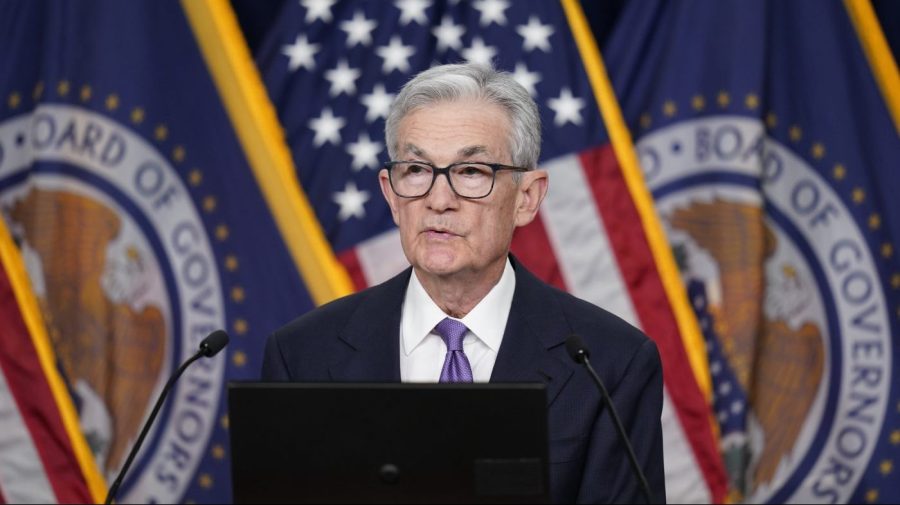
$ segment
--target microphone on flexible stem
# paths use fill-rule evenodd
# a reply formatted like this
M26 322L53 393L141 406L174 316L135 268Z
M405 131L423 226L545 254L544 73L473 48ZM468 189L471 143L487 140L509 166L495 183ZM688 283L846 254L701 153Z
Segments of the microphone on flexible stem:
M644 474L638 463L629 439L622 425L614 405L604 384L590 363L589 358L589 352L580 336L573 334L566 339L566 349L573 360L579 364L583 364L600 390L602 398L608 406L616 429L625 447L633 471L639 482L647 503L652 503L651 495L648 483Z
M159 397L149 417L143 427L123 466L109 490L105 501L106 505L111 504L126 474L156 417L167 395L174 384L187 368L193 363L202 357L213 357L229 343L229 337L224 330L216 330L205 338L199 345L199 350L189 359L183 363L169 379Z

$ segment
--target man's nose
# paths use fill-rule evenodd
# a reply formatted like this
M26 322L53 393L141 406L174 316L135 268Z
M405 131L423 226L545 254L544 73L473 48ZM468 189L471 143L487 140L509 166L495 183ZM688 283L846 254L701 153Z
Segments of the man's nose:
M459 198L455 193L449 182L449 175L445 173L439 175L434 182L433 186L426 198L429 208L438 211L443 211L449 209L456 208L458 205Z

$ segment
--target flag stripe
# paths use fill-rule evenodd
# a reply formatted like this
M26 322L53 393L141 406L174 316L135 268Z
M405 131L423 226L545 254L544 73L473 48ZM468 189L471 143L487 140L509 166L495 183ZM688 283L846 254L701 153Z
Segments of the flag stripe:
M679 421L668 383L665 388L661 422L664 429L663 437L664 451L664 464L666 475L666 493L670 502L691 503L713 503L712 492L710 487L693 451L683 425ZM680 395L680 390L674 389L674 395Z
M871 4L869 0L844 0L844 3L868 61L892 117L898 133L900 133L900 73Z
M354 284L336 258L308 201L297 180L295 168L276 115L231 8L226 0L183 0L182 5L239 140L287 247L316 303L321 304L351 293Z
M552 285L564 291L569 291L563 279L561 268L553 251L551 242L543 219L540 215L528 225L517 229L512 239L511 250L528 268L535 275Z
M8 332L0 347L0 358L5 362L0 364L14 393L28 393L15 396L27 425L44 460L46 472L55 488L58 499L62 502L100 502L106 495L106 485L79 426L78 416L70 395L56 367L56 359L35 298L31 290L24 264L4 222L0 218L0 263L4 270L3 284L8 282L13 296L4 305L9 309L19 307L8 322L17 326L19 334L12 330L9 324L1 331ZM21 376L19 372L25 372L29 363L31 376ZM39 421L32 418L32 413L41 416ZM48 435L55 435L54 440L44 440ZM56 444L51 447L42 446L44 442ZM30 337L27 342L19 341L26 335ZM56 431L48 434L48 428ZM12 363L5 361L13 357Z
M714 463L718 461L718 445L713 432L708 405L697 385L678 332L678 327L654 262L644 230L612 148L608 146L581 154L587 177L586 187L590 189L598 206L621 274L639 320L638 326L654 339L660 350L664 368L665 382L670 389L678 392L678 401L673 405L682 427L691 444L695 458L702 468L714 496L724 496L727 490L727 482L723 469Z
M355 248L351 248L337 255L339 261L344 267L351 279L356 290L361 290L370 285L361 266L358 255Z
M622 294L628 292L618 270L595 200L591 194L578 156L570 155L550 161L543 166L550 172L552 187L545 199L541 215L567 286L572 294L612 312L635 326L640 325L630 298Z
M409 266L401 244L399 230L395 228L358 244L356 249L360 264L369 285L378 284L389 279Z
M0 440L0 504L7 495L13 503L58 503L57 499L52 490L40 456L20 411L17 405L2 369L0 369Z
M595 94L601 114L608 131L620 168L624 175L628 190L636 206L669 302L674 312L682 340L698 385L708 402L712 397L712 388L701 330L689 304L663 229L656 215L652 197L644 184L629 131L625 125L620 108L609 80L598 48L580 6L576 0L561 0Z

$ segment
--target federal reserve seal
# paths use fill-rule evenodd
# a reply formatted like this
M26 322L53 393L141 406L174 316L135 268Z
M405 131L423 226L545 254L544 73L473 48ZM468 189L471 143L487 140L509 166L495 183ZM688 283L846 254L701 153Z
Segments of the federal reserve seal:
M643 136L637 147L647 183L653 194L696 306L706 336L715 391L715 414L722 429L722 443L727 465L739 467L746 502L846 503L870 461L887 408L892 370L892 346L888 309L874 256L858 222L827 180L788 147L768 136L761 121L747 117L721 115L681 121Z
M22 250L62 370L79 411L83 430L102 470L111 479L119 470L156 398L172 370L195 351L205 335L227 324L218 267L211 243L194 202L172 164L156 148L128 126L82 106L43 103L27 113L0 122L0 207ZM205 450L216 421L225 368L223 354L190 368L177 386L123 486L123 502L173 502L180 500Z

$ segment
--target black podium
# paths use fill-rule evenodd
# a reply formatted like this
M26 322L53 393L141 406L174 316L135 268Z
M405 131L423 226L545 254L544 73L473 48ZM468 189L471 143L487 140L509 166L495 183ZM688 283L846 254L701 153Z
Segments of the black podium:
M546 503L549 499L547 452L546 394L543 384L373 384L231 383L228 390L234 503Z

